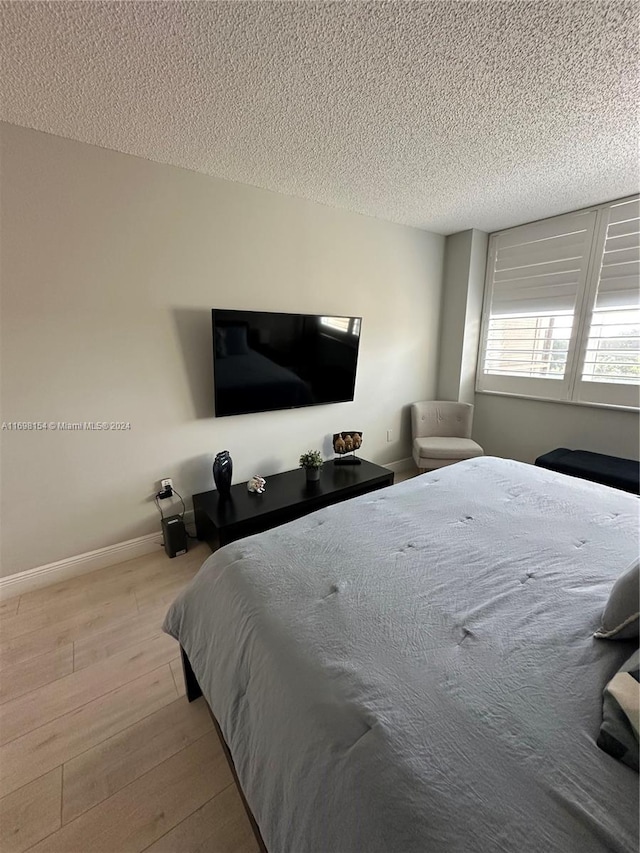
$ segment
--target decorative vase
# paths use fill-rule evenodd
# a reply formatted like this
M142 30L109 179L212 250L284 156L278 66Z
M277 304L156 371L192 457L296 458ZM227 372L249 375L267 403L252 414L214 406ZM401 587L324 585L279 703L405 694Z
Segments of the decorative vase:
M213 465L213 476L220 498L226 498L230 495L233 467L232 459L229 454L229 451L225 450L216 455Z
M305 468L307 482L315 482L319 481L320 475L320 468Z

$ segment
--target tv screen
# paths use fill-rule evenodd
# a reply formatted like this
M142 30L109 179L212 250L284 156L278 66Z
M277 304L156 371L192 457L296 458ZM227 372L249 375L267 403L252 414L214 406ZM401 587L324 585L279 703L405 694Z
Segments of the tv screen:
M215 401L215 413L218 417L348 401L353 400L361 325L361 318L212 309Z

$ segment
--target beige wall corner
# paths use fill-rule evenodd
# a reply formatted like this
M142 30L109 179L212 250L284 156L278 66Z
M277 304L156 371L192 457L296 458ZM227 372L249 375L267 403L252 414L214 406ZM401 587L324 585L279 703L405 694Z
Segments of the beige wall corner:
M439 399L474 403L475 381L485 275L488 234L474 229L451 235L446 238L439 351L439 361L437 391Z

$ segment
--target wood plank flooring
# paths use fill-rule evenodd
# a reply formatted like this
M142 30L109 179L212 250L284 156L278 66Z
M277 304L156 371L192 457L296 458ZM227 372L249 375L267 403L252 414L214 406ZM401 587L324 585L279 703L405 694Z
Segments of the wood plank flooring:
M5 853L55 853L257 853L258 848L203 700L190 704L185 699L178 644L162 633L161 624L168 606L210 553L207 546L198 543L184 556L171 560L161 551L0 603L0 852ZM396 475L397 483L413 474Z
M187 555L171 560L161 551L3 602L0 608L0 850L4 853L21 853L26 850L68 853L140 853L144 850L183 853L207 850L217 853L256 853L258 848L203 700L190 704L185 700L178 644L162 633L161 625L168 606L210 553L206 546L195 543Z

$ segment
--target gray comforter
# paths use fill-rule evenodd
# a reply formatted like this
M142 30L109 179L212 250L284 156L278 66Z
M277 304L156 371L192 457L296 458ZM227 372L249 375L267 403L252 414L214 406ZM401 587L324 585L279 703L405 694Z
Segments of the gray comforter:
M458 464L321 511L268 532L233 543L213 554L167 614L165 629L182 644L232 753L241 783L270 853L404 853L638 851L638 775L596 747L604 685L633 650L633 644L592 639L610 588L638 551L638 500L629 494L511 461L483 458Z

